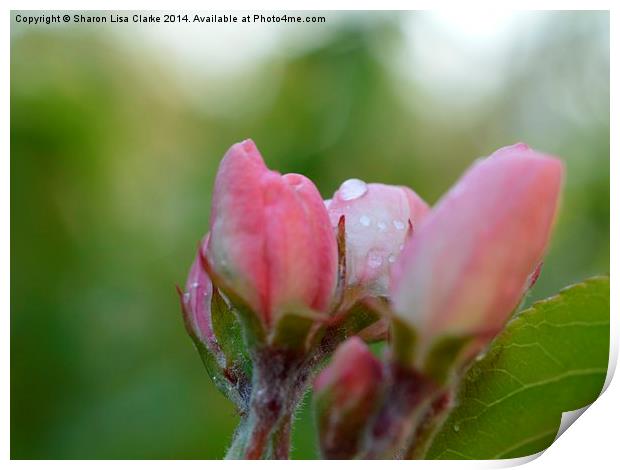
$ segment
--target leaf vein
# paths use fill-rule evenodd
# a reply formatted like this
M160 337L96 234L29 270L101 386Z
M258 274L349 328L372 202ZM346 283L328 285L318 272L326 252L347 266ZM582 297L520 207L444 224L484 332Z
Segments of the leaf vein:
M564 367L564 365L553 355L541 344L539 342L525 343L519 343L513 342L513 343L503 346L503 350L513 347L536 347L540 349L550 360L560 367Z
M521 440L504 450L500 452L492 457L494 459L500 459L507 454L525 445L536 441L544 438L548 436L557 434L557 429L552 429L540 433L536 435L525 438Z
M468 421L477 419L491 408L516 395L530 389L561 381L567 378L583 375L606 374L608 370L600 368L595 368L591 369L587 369L568 371L553 378L530 383L522 386L516 389L500 398L489 403L485 403L479 399L475 399L486 406L486 408L476 415L465 418L457 423L459 426Z
M440 459L443 455L449 452L453 453L460 456L464 459L471 460L475 458L471 456L469 456L459 451L455 450L451 448L447 448L444 450L435 457L436 459Z
M525 383L524 383L518 378L513 374L507 370L502 368L491 368L487 370L490 372L501 372L505 374L511 378L518 383L522 387L526 385Z
M547 320L542 320L536 323L532 322L528 322L525 326L530 326L534 328L538 328L540 326L547 326L556 328L571 327L576 326L583 327L581 326L590 327L596 327L609 326L609 321L572 321L564 323L557 323L551 322Z

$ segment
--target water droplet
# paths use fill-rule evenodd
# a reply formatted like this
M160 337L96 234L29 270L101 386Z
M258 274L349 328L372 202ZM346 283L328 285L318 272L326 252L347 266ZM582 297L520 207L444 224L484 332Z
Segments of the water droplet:
M369 252L367 260L368 266L372 268L376 268L380 267L383 263L383 260L382 255L376 252L372 251L370 252Z
M371 222L369 217L365 215L364 215L360 217L359 221L362 225L367 227L368 226L370 225L370 221Z
M395 219L393 222L394 227L398 230L404 230L405 226L404 222L400 221L402 220Z
M377 225L378 229L383 232L384 231L386 230L387 226L384 222L381 221L377 223Z
M183 299L185 302L189 301L190 297L190 293L189 292L185 292L184 294L183 292Z
M404 244L400 244L399 246L399 250L402 251L404 248Z
M396 256L394 254L390 254L388 258L388 262L390 263L394 263L396 260Z
M456 425L453 425L453 429L455 432L459 432L460 430L460 426L458 424L454 424Z
M199 283L197 282L195 282L191 284L190 287L191 288L195 289L199 287Z
M345 201L349 201L354 200L361 197L366 193L368 189L366 183L359 179L350 179L343 182L338 191L338 194L341 200Z

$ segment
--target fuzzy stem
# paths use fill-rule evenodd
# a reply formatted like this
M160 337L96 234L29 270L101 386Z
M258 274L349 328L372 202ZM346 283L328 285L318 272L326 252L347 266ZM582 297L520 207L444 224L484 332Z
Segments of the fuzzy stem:
M451 411L453 402L453 391L447 390L436 397L416 430L414 437L405 454L405 459L414 460L424 459L438 431L440 430Z
M288 460L291 446L291 430L292 416L288 415L282 418L273 433L271 441L270 458L278 460Z
M303 360L304 356L297 351L268 347L264 347L253 351L253 362L254 366L252 390L248 417L241 421L230 449L226 458L237 458L252 459L271 458L282 459L288 457L290 446L290 429L293 415L306 389L310 374L310 370Z
M359 457L363 459L389 459L397 457L400 450L405 447L410 437L423 417L427 407L437 392L438 388L434 382L413 370L403 367L396 363L391 363L389 372L391 379L384 393L382 404L367 430L364 443L364 449Z
M246 417L242 417L234 433L232 442L229 448L225 457L226 460L236 460L244 458L246 444L247 442L249 431L248 419Z

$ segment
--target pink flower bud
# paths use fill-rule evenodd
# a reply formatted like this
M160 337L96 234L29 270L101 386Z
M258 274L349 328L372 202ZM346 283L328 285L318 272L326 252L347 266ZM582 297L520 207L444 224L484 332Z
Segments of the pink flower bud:
M200 243L197 254L190 270L184 291L179 290L184 321L186 329L193 341L210 376L219 390L237 405L238 409L242 410L246 405L245 398L249 390L250 382L246 360L235 338L239 335L236 319L233 312L214 287L212 282L205 268L204 254L209 238L207 234Z
M368 389L380 382L381 374L381 363L371 352L366 344L357 336L353 336L339 346L332 358L330 363L316 378L314 382L315 393L322 393L328 391L333 394L335 401L343 405L350 400L357 401L361 395L366 393Z
M491 157L475 163L429 213L414 233L393 271L391 288L393 307L398 316L416 329L422 350L440 336L493 336L501 329L520 300L547 247L558 204L563 174L563 165L558 159L533 151L522 143L496 151Z
M236 294L245 300L267 325L272 325L283 312L300 309L326 310L331 300L335 285L337 265L337 246L321 196L312 182L304 176L294 174L282 175L267 168L255 144L249 139L231 147L222 160L216 178L212 204L211 223L211 236L207 250L207 257L212 269Z
M380 361L373 356L364 342L357 337L351 337L336 350L331 362L315 379L314 387L321 451L325 458L346 459L352 458L357 452L364 425L372 413L381 386L382 370Z
M380 184L367 184L357 179L349 179L342 184L331 200L325 201L332 225L336 226L341 216L345 215L347 278L347 288L358 291L358 295L387 296L390 270L400 254L410 230L410 223L414 230L428 209L426 203L410 189L405 187Z
M187 331L195 340L200 342L215 355L219 355L220 351L211 325L211 303L213 291L213 287L208 275L202 265L200 253L198 253L191 267L186 284L185 290L181 297L183 314ZM208 238L208 234L200 244L199 251L206 245Z

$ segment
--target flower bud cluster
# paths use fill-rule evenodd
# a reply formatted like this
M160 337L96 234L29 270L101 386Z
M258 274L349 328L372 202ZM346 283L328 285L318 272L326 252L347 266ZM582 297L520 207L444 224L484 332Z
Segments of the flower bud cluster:
M254 142L247 140L232 146L220 163L212 198L210 230L200 245L181 299L186 326L219 388L248 416L248 433L238 433L238 442L230 449L242 449L237 456L265 457L270 442L283 433L315 370L336 350L331 362L314 381L321 449L325 458L382 457L393 455L415 430L416 416L424 416L424 409L450 400L440 400L471 362L503 328L524 295L538 277L556 214L564 169L559 159L539 153L522 144L505 147L471 165L458 182L431 208L410 188L347 179L330 199L324 201L313 182L300 174L282 174L268 169ZM372 355L362 340L388 339L389 346L382 361Z

